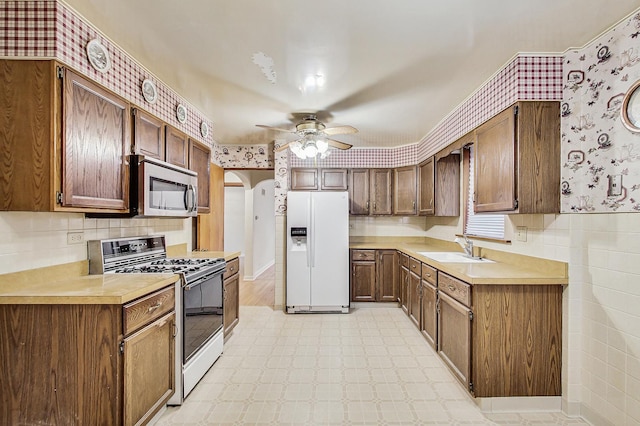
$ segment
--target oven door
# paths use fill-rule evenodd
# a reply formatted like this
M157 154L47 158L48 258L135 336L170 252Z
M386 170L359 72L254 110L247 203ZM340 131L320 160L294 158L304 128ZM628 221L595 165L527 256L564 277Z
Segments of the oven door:
M183 288L183 361L183 365L200 350L223 326L223 285L222 276L224 269L201 276L192 282L188 282Z
M138 166L138 216L164 216L189 217L197 215L197 173L154 159L140 158Z

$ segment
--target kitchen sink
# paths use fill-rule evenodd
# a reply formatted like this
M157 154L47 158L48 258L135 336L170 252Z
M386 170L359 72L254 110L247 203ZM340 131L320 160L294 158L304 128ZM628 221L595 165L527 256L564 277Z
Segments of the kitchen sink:
M418 252L418 254L426 257L441 263L495 263L494 261L482 258L473 258L467 257L464 253L456 252Z

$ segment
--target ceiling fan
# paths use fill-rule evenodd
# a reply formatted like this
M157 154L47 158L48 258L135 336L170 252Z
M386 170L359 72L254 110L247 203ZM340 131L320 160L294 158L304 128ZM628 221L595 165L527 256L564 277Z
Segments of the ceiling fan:
M350 149L353 145L328 138L327 136L358 133L358 130L354 127L346 125L327 128L322 122L318 120L316 114L308 114L303 117L301 121L297 124L294 130L280 128L263 125L255 125L258 127L265 128L270 130L295 134L299 136L299 139L285 144L276 149L277 153L289 147L294 154L302 159L315 157L319 153L322 159L329 153L328 148L331 147L344 150Z

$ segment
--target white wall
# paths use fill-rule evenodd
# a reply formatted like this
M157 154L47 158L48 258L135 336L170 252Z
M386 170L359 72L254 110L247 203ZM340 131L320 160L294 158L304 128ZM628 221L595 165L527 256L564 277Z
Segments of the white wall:
M225 187L224 194L224 251L239 251L244 255L246 247L245 246L245 187Z
M67 244L67 232L82 232L84 241L132 236L165 235L167 245L187 244L187 249L191 251L191 219L95 219L85 218L83 213L0 212L0 274L21 271L29 269L87 260L87 243L75 244Z
M253 201L253 236L252 240L253 248L253 278L257 277L269 267L274 264L275 258L275 221L274 198L274 179L259 182L252 191Z

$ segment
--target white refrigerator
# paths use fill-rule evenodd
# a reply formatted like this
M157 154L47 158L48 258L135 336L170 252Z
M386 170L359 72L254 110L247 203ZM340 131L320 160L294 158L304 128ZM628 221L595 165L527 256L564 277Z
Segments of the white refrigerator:
M348 192L312 192L288 191L287 196L287 264L286 302L288 313L311 312L349 312L349 233Z

